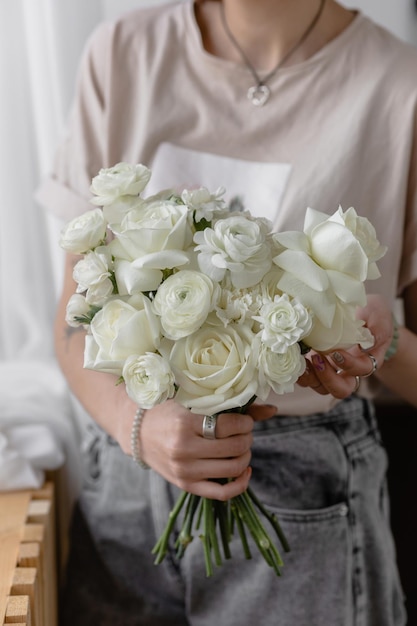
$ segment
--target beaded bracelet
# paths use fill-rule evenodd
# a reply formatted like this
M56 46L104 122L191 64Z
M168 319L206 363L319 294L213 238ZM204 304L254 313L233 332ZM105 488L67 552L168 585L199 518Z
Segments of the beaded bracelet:
M138 465L144 469L151 469L141 458L140 453L140 444L139 442L140 430L142 422L146 409L138 407L133 421L131 433L131 444L132 458Z
M391 343L389 347L384 356L384 361L390 360L396 353L398 348L399 334L399 326L394 316L392 316L393 324L393 335Z

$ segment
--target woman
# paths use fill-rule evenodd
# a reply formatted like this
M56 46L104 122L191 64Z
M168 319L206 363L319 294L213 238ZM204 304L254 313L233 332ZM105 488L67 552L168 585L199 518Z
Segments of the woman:
M79 583L86 564L77 571L77 623L177 625L262 624L403 626L405 617L388 520L385 481L386 460L370 404L361 397L370 394L358 377L380 377L402 393L401 369L408 361L405 332L415 344L417 295L415 133L417 58L415 52L356 12L349 11L332 0L224 0L153 7L100 26L89 41L80 70L79 81L67 138L58 151L54 172L39 192L40 201L67 219L91 208L89 186L99 169L123 161L146 164L153 170L149 193L169 186L226 186L232 202L237 196L253 213L271 218L276 230L301 228L306 206L331 213L339 204L369 218L389 252L379 265L383 276L371 286L376 294L362 314L377 341L372 351L309 356L309 367L295 393L271 398L268 405L252 406L248 415L219 415L214 440L203 437L202 420L172 401L145 412L140 431L140 458L154 470L147 473L131 462L131 432L137 407L111 377L83 369L84 334L67 332L64 309L73 290L72 271L75 259L68 256L56 327L57 354L72 389L99 427L92 426L86 448L90 470L80 501L80 512L92 537L92 550L101 564L99 585ZM149 553L165 522L178 488L223 501L246 490L249 480L268 507L276 509L292 548L285 560L284 576L278 580L257 555L245 562L236 543L232 559L206 580L198 541L192 542L179 564L170 557L156 568ZM407 329L400 330L400 342L389 349L394 334L389 311L397 294L404 297ZM222 486L209 479L220 477L235 478ZM384 365L385 353L397 353Z

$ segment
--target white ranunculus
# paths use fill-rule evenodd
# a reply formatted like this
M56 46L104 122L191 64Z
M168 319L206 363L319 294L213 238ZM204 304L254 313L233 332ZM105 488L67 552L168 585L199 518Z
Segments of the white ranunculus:
M127 301L116 298L108 301L94 317L90 326L90 333L86 338L84 357L84 367L92 369L121 375L126 359L133 354L139 355L154 351L158 348L160 340L160 327L159 322L152 310L150 299L138 293Z
M110 168L103 168L99 171L98 175L93 178L90 190L96 197L92 199L92 203L101 206L106 206L115 202L124 196L137 196L144 190L151 176L151 171L145 166L141 164L133 165L121 162Z
M262 343L274 352L281 353L285 353L290 346L298 342L310 332L312 325L312 318L308 311L300 302L295 299L290 299L287 294L277 295L273 299L264 303L260 310L260 315L253 318L261 323L261 337Z
M224 200L222 197L226 190L222 187L218 188L214 194L210 193L208 189L204 187L200 187L202 188L190 190L186 189L182 192L181 197L182 201L194 212L194 218L196 222L200 222L203 219L210 222L217 211L224 209Z
M101 209L97 208L86 212L67 223L61 232L59 242L61 247L68 252L76 254L82 254L94 249L104 241L106 234L107 223L104 217Z
M299 345L297 343L288 347L287 351L283 353L272 352L267 346L262 346L259 359L259 381L260 389L259 396L265 400L271 387L276 394L282 394L294 391L294 386L300 376L304 373L306 365L305 359L302 355Z
M192 335L179 340L164 354L164 344L161 345L161 351L171 364L179 389L176 396L177 401L196 413L211 414L246 405L257 392L258 385L256 373L259 341L249 328L243 325L223 327L207 325Z
M262 303L261 286L257 285L250 289L234 289L233 287L221 289L221 293L219 301L216 307L216 314L219 320L226 326L231 323L246 324L250 326L252 325L251 321L258 312Z
M313 327L308 336L302 341L307 345L316 351L327 352L335 348L346 349L355 344L359 344L365 349L372 347L374 343L374 339L368 328L365 327L363 321L356 318L356 307L351 305L345 305L341 303L337 303L331 326L324 325L317 319L314 320Z
M74 280L78 283L77 288L77 293L81 293L86 292L86 298L89 303L95 305L101 305L113 293L114 287L111 277L111 272L109 266L111 263L111 258L106 247L100 246L94 251L88 253L74 266L73 275Z
M161 200L147 203L141 208L129 212L118 229L114 229L115 237L108 246L115 258L115 271L119 294L129 294L141 291L149 291L157 289L162 279L162 271L166 269L181 268L190 262L190 247L192 243L193 232L188 220L188 211L185 206L170 200Z
M258 283L269 270L272 264L270 244L267 237L269 231L264 220L250 219L239 215L216 221L212 228L207 228L203 231L197 232L194 236L194 241L198 244L195 249L199 252L198 259L200 269L206 273L215 281L220 281L229 274L233 286L239 289L250 287Z
M65 320L68 325L72 327L79 327L85 325L87 321L90 310L90 306L86 299L83 295L76 293L71 296L66 306L66 313ZM85 321L80 321L83 317Z
M175 392L175 382L173 373L167 360L155 353L146 352L148 353L141 355L133 355L127 358L123 368L122 375L126 386L126 390L130 398L143 408L148 409L174 396Z
M214 308L219 288L205 275L199 272L187 270L182 270L169 277L160 285L153 301L154 312L160 317L162 327L164 331L164 335L170 339L176 340L191 334L197 330L205 321L209 313Z

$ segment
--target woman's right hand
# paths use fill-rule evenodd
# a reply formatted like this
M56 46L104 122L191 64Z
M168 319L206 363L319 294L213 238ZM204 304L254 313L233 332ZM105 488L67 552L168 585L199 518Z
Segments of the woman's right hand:
M246 490L251 476L250 460L251 456L252 435L254 420L249 414L225 413L218 415L214 439L204 438L202 425L204 416L192 413L172 399L145 412L140 432L140 447L142 459L167 480L185 491L205 497L224 501L238 495ZM229 482L222 484L212 480L223 478L234 479ZM271 408L270 413L277 412Z

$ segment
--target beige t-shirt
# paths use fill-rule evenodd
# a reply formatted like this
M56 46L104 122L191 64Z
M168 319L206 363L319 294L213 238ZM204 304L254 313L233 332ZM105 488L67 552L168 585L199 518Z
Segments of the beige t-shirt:
M204 50L191 1L134 11L122 18L100 25L90 38L80 68L78 85L66 139L58 149L52 173L36 194L43 205L66 220L91 208L89 186L99 169L123 161L147 164L153 171L149 193L166 187L225 186L229 196L256 214L271 218L277 230L301 229L307 206L329 213L352 206L375 225L379 240L390 249L379 265L383 277L369 284L368 291L383 294L389 302L417 277L416 114L417 92L417 52L359 13L345 31L305 62L280 69L269 82L272 97L264 107L255 107L245 95L254 80L246 67L212 56ZM298 388L294 393L270 399L279 406L280 413L299 414L328 410L337 400Z

